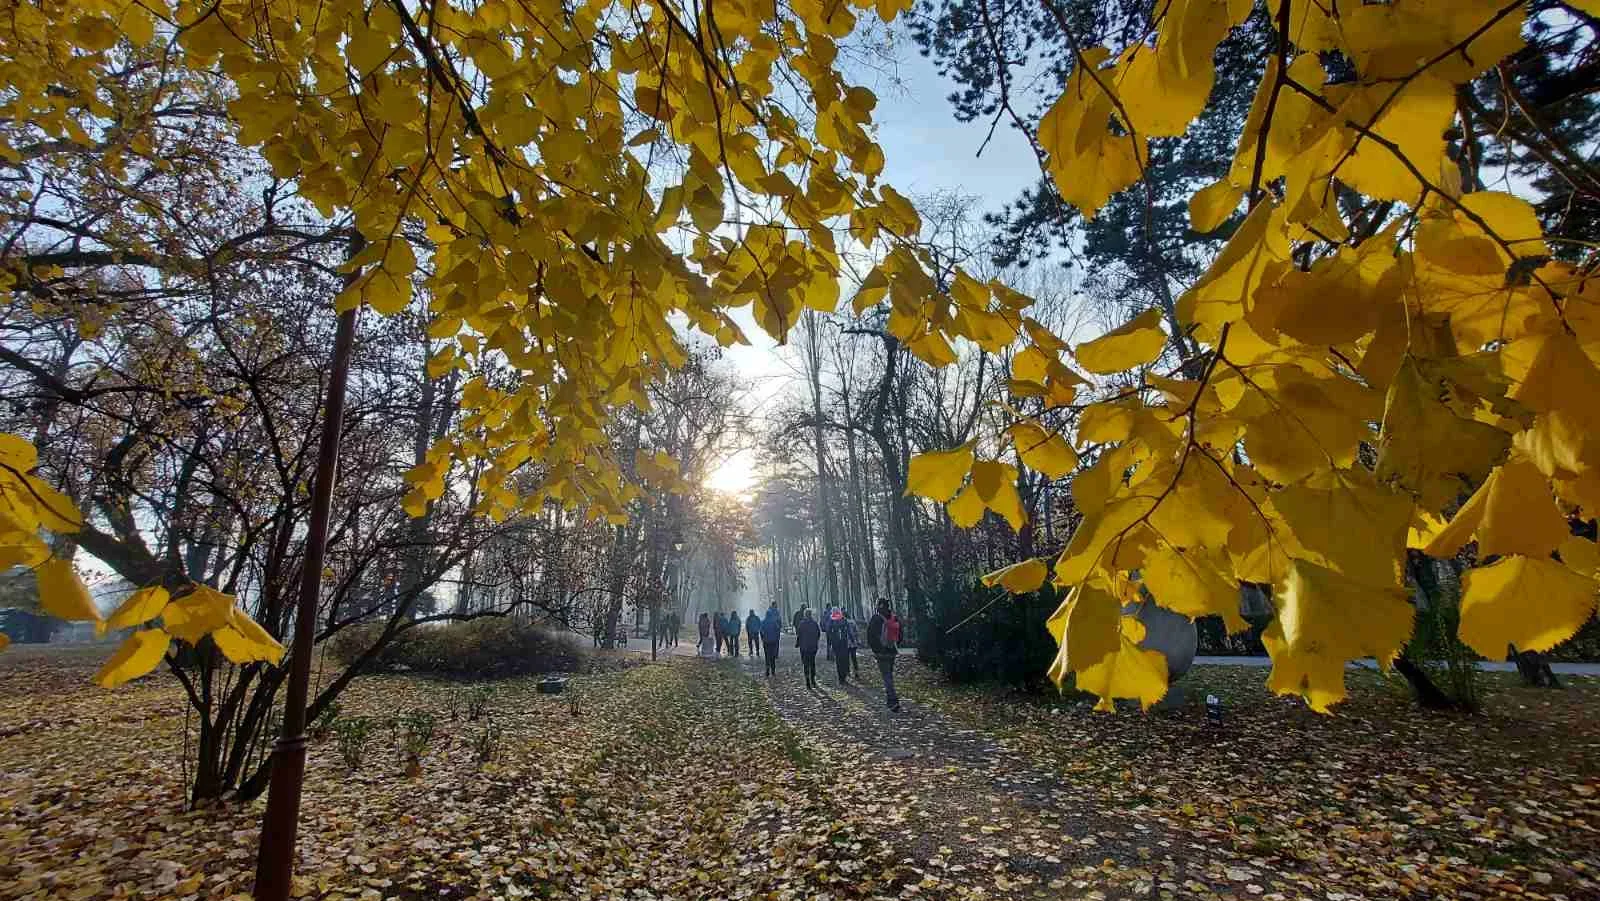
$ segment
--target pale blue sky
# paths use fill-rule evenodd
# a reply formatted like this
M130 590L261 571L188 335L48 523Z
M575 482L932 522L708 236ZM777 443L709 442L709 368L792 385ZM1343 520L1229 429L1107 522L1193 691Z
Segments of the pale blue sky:
M980 158L976 154L988 131L989 121L957 122L947 98L955 86L939 75L931 62L917 53L914 42L897 28L893 43L898 84L872 72L848 72L850 79L873 90L880 99L874 115L886 161L882 181L908 197L949 190L979 196L983 210L993 210L1015 198L1040 175L1036 158L1024 137L1002 121ZM745 380L749 393L746 402L758 416L774 396L794 381L796 370L773 340L756 325L748 306L733 312L752 345L729 348L725 355ZM714 486L736 492L748 489L754 479L752 455L741 452L728 461L711 479Z

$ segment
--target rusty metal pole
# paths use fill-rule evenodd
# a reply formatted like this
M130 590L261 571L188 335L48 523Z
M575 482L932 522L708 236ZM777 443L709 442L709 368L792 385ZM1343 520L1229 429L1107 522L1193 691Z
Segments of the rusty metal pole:
M290 668L281 733L273 752L267 804L259 845L254 897L258 901L289 901L306 756L305 720L318 606L345 401L358 310L354 307L339 314L312 491L312 500L294 628Z

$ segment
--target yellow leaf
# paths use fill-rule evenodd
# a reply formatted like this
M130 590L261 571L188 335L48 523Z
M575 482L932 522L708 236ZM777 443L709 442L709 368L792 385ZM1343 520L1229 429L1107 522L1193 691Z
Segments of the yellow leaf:
M1451 84L1427 71L1400 84L1378 84L1357 89L1339 111L1342 118L1362 125L1396 145L1405 158L1431 182L1438 183L1443 165L1455 165L1446 159L1444 134L1455 114L1455 88ZM1360 140L1335 175L1358 191L1374 198L1401 201L1414 201L1424 186L1394 152L1372 140Z
M1145 709L1162 699L1168 688L1168 669L1166 659L1160 652L1138 647L1145 632L1135 617L1121 615L1121 602L1116 597L1095 585L1086 583L1075 588L1048 621L1047 626L1059 644L1058 654L1049 671L1050 677L1059 687L1070 673L1074 675L1076 687L1100 697L1099 709L1110 709L1114 698L1136 698Z
M0 569L18 565L32 568L50 558L49 546L39 537L36 529L24 526L8 516L0 509Z
M1379 482L1393 482L1416 495L1425 507L1435 510L1456 499L1464 487L1480 483L1509 448L1510 436L1494 426L1457 416L1443 401L1449 389L1441 380L1425 378L1415 359L1407 356L1390 386L1382 426L1376 473Z
M1396 584L1370 585L1300 559L1292 561L1286 578L1276 586L1272 597L1278 615L1261 636L1273 661L1268 687L1276 693L1301 695L1315 711L1328 712L1330 705L1345 698L1344 677L1347 662L1370 655L1387 667L1411 635L1414 612L1405 590Z
M4 465L23 473L30 471L37 465L37 452L31 443L16 435L0 433L0 465Z
M229 611L228 624L210 634L225 657L236 664L243 664L255 661L264 661L275 665L282 659L284 647L256 622L236 606Z
M1509 393L1511 397L1539 414L1533 429L1516 436L1515 442L1547 476L1554 476L1561 470L1578 473L1600 464L1600 445L1595 436L1600 430L1600 372L1579 345L1575 337L1562 329L1535 340L1537 348L1525 374Z
M1039 589L1048 575L1048 567L1041 558L1032 558L1005 567L982 576L983 584L990 587L998 585L1014 594L1030 593Z
M1487 659L1502 659L1510 643L1519 650L1546 651L1570 637L1595 613L1597 592L1600 586L1592 579L1548 558L1510 555L1487 566L1470 569L1464 576L1458 635L1462 641Z
M1014 479L1016 472L1014 467L994 461L979 461L971 468L972 484L977 490L980 498L987 504L992 502L1005 485Z
M1196 451L1178 476L1168 497L1151 515L1151 523L1170 543L1183 548L1201 547L1219 549L1225 547L1230 533L1237 522L1252 514L1248 501L1228 480L1219 467L1199 458ZM1151 476L1167 483L1174 480L1164 472Z
M1113 111L1111 75L1098 69L1110 55L1106 48L1093 46L1080 55L1063 93L1039 121L1038 134L1039 144L1048 154L1048 169L1063 200L1076 206L1090 220L1112 195L1138 180L1146 151L1142 136L1113 134L1109 127Z
M955 525L962 528L970 528L976 525L981 519L985 509L985 504L979 496L975 487L969 485L947 505L947 511Z
M1260 334L1280 332L1308 345L1337 345L1354 341L1376 329L1385 310L1398 300L1409 271L1394 260L1394 239L1386 236L1367 240L1357 248L1341 247L1337 253L1318 260L1308 272L1291 267L1275 268L1276 277L1261 284L1253 296L1247 319ZM1329 303L1329 297L1339 297L1339 303Z
M1476 534L1480 559L1492 555L1521 554L1534 557L1544 557L1557 548L1570 534L1566 521L1552 496L1548 480L1523 455L1515 454L1491 474L1444 528L1437 533L1423 550L1433 557L1452 557Z
M1188 203L1192 230L1200 234L1209 233L1217 229L1233 214L1244 195L1246 189L1233 183L1225 177L1193 194Z
M1015 484L1015 468L1006 464L1005 469L1009 470L1009 477L1003 480L994 498L987 502L987 507L1005 519L1014 531L1020 532L1028 520Z
M1569 568L1581 574L1592 578L1600 573L1600 549L1593 540L1570 534L1560 545L1559 552L1562 562Z
M170 635L161 629L147 629L131 633L94 676L93 683L105 688L112 688L147 674L161 663L170 644Z
M26 487L20 489L15 495L42 527L53 532L67 534L75 533L81 528L82 514L71 500L35 476L27 475L22 477Z
M1284 212L1281 206L1269 200L1256 204L1201 278L1179 299L1178 314L1181 322L1215 326L1242 318L1246 311L1245 299L1253 295L1257 287L1276 264L1281 264L1288 259L1289 251Z
M3 651L11 642L10 636L3 632L0 632L0 651Z
M1229 633L1241 632L1250 627L1240 613L1240 591L1238 583L1225 576L1221 568L1201 551L1193 550L1186 551L1164 544L1147 550L1138 576L1148 587L1151 595L1160 606L1194 619L1209 615L1221 616Z
M1094 340L1078 345L1075 355L1079 363L1090 372L1104 374L1119 372L1152 362L1159 356L1168 338L1160 327L1161 315L1159 310L1151 308L1123 325Z
M101 621L101 616L86 587L68 560L59 557L44 561L36 571L38 585L40 609L51 616L70 621Z
M1095 514L1086 513L1055 565L1055 578L1062 586L1075 586L1097 567L1109 549L1113 555L1144 545L1144 534L1135 534L1133 527L1153 508L1155 501L1152 497L1134 496L1110 500Z
M390 36L373 27L359 27L349 36L345 48L346 57L357 72L364 76L381 66L393 51L394 45Z
M170 597L168 590L160 585L140 589L132 593L114 612L106 623L106 628L111 630L129 628L152 620L160 616Z
M974 454L970 443L951 450L921 453L912 457L908 468L906 494L922 496L940 502L949 501L961 486L974 463Z
M1021 462L1052 480L1062 478L1076 470L1079 463L1078 455L1060 434L1047 431L1035 421L1025 419L1010 426L1010 434Z
M163 622L165 629L175 637L191 645L197 644L204 636L221 628L229 623L234 604L232 596L222 593L205 585L196 585L191 592L176 600L170 602L163 610Z
M1272 495L1272 505L1292 533L1296 547L1290 554L1343 574L1346 578L1369 585L1397 585L1412 508L1410 499L1374 482L1364 470L1331 473L1300 484L1286 487Z

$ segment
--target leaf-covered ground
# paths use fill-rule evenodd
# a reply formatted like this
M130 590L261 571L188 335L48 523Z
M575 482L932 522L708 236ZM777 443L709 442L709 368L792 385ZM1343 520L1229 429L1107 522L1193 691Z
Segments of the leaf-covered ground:
M1112 834L1142 833L1150 835L1148 868L1158 894L1184 898L1229 897L1361 899L1600 898L1600 679L1566 676L1566 691L1522 688L1513 674L1481 674L1487 697L1479 715L1424 714L1411 703L1403 680L1370 672L1350 672L1351 699L1331 716L1313 714L1300 703L1268 694L1264 668L1199 666L1182 681L1189 701L1181 709L1165 713L1102 715L1071 699L1004 697L991 689L951 688L921 668L908 666L903 690L951 720L990 736L1009 753L1053 775L1040 789L1059 799L1063 783L1079 815L1113 822ZM1203 702L1208 693L1223 699L1222 726L1207 726ZM1027 789L997 793L1026 803Z
M907 712L888 715L870 660L860 687L838 689L825 663L821 690L804 690L792 649L785 649L782 673L769 683L754 662L675 660L582 677L566 695L538 695L528 679L496 683L491 717L502 731L498 763L480 768L471 747L485 724L449 716L459 686L394 675L359 679L344 703L347 713L385 716L428 709L441 721L419 777L408 778L388 732L375 736L362 768L350 773L331 737L312 744L298 896L321 899L614 898L1377 898L1600 897L1600 756L1592 713L1600 686L1580 680L1565 692L1523 690L1496 676L1485 712L1473 718L1422 714L1377 674L1352 674L1353 701L1329 719L1265 694L1262 670L1201 667L1186 680L1191 695L1220 694L1228 707L1222 728L1206 727L1198 702L1171 714L1098 716L1068 700L1019 698L945 686L909 660L900 666ZM182 811L182 698L167 678L149 678L109 693L86 684L98 654L11 648L0 664L0 898L227 898L249 892L261 805Z

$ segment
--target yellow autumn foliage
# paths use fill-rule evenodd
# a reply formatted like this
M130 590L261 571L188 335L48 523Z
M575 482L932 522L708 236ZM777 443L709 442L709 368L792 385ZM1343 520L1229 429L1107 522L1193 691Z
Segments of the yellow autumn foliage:
M0 565L30 565L34 568L42 611L63 620L94 622L99 631L140 627L130 635L94 677L96 684L110 688L148 673L160 663L174 638L195 646L209 636L225 657L235 663L263 662L278 664L285 649L262 627L236 606L234 597L204 585L193 585L175 601L166 587L158 585L137 589L121 602L109 618L104 617L69 560L53 556L41 530L68 535L82 527L83 517L71 500L50 488L28 472L38 461L33 445L14 435L0 434L0 517ZM2 651L9 640L0 643Z
M1153 664L1133 652L1111 586L1135 584L1154 602L1191 617L1216 614L1238 630L1240 582L1266 583L1276 615L1263 637L1274 662L1270 686L1324 711L1343 697L1346 664L1361 656L1392 660L1412 634L1414 609L1405 578L1408 546L1451 557L1473 542L1480 565L1466 572L1458 636L1479 653L1498 660L1510 646L1541 651L1570 636L1595 610L1600 550L1568 524L1600 514L1600 303L1587 267L1554 260L1533 206L1516 195L1466 186L1450 133L1457 128L1458 89L1522 47L1526 6L1490 0L1332 4L1292 0L1271 6L1274 45L1226 177L1195 192L1189 210L1196 230L1213 231L1246 202L1248 209L1219 254L1176 301L1177 324L1199 344L1200 356L1171 362L1173 377L1150 371L1165 351L1160 316L1154 309L1073 351L1090 374L1125 373L1137 389L1079 408L1074 436L1078 448L1095 447L1099 461L1073 475L1072 496L1083 519L1052 569L1066 601L1050 622L1062 651L1051 674L1108 698L1159 698ZM1040 125L1040 142L1060 195L1087 217L1140 177L1149 138L1177 136L1204 103L1215 47L1253 4L1173 0L1158 5L1154 33L1126 50L1075 46L1073 74ZM1061 341L1030 331L1014 359L1055 357ZM1018 451L1040 428L1024 418L1009 436ZM993 584L1033 587L1008 567L990 576ZM962 496L950 507L961 523L977 505ZM1361 216L1381 203L1384 217Z
M515 0L439 0L421 23L404 0L328 0L310 17L295 0L81 0L18 7L0 22L0 80L10 118L80 146L100 141L98 82L134 49L160 44L163 64L224 80L236 134L325 216L348 215L364 239L336 305L390 313L427 299L431 337L451 345L429 364L440 375L497 354L520 373L511 384L464 383L460 413L473 427L444 437L408 477L407 513L425 514L453 465L470 462L490 485L543 463L531 492L484 491L478 512L494 518L553 500L612 519L635 492L596 423L619 405L646 405L644 385L687 358L673 325L683 320L727 346L746 340L729 311L748 305L755 321L780 340L804 311L838 304L842 229L875 260L852 306L886 305L888 333L929 366L954 365L962 340L995 352L1016 345L1010 389L1057 409L1072 405L1085 382L1062 354L1093 375L1127 372L1138 390L1081 407L1073 449L1012 438L914 458L907 490L945 504L961 526L994 512L1022 529L1017 463L1057 475L1093 443L1099 461L1073 479L1081 525L1049 570L1069 600L1050 622L1063 651L1053 672L1103 696L1155 701L1166 686L1114 586L1138 585L1173 610L1226 615L1229 584L1270 582L1276 603L1273 686L1324 708L1340 696L1344 663L1356 654L1390 655L1410 633L1401 567L1414 526L1455 514L1437 550L1470 535L1529 561L1480 577L1462 631L1481 649L1520 639L1542 644L1581 622L1583 583L1552 574L1585 551L1544 562L1561 518L1600 509L1600 310L1584 269L1550 258L1533 208L1518 197L1465 185L1449 144L1459 87L1521 48L1526 6L1495 0L1400 0L1379 4L1284 1L1269 26L1279 33L1223 180L1198 190L1189 207L1195 228L1208 231L1248 207L1222 251L1176 301L1174 327L1200 350L1164 375L1148 372L1170 339L1153 313L1073 348L1025 314L1029 300L995 281L934 279L915 206L881 179L885 157L873 139L875 97L839 75L839 44L865 15L891 22L910 0L719 1L716 11L584 1L553 15ZM1216 47L1256 6L1244 0L1165 0L1152 31L1131 47L1074 46L1071 76L1038 125L1038 148L1059 195L1088 218L1145 174L1151 139L1180 137L1210 92ZM0 561L37 567L50 609L98 620L81 582L39 536L78 529L81 514L34 474L32 448L11 437L0 443ZM234 600L205 587L175 587L160 628L185 642L219 634L223 652L259 661L278 651L233 618ZM1389 229L1357 216L1351 197L1394 206ZM647 164L658 144L682 160L670 177ZM1497 497L1538 483L1531 512ZM126 123L130 147L152 123ZM1527 608L1524 630L1502 611Z

